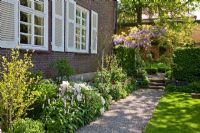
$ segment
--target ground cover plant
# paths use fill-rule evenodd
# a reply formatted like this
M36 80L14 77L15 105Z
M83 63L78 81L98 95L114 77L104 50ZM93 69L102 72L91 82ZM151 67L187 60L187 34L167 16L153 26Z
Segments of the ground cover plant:
M198 99L193 99L189 93L166 93L161 99L159 104L154 112L153 117L148 124L145 130L145 133L200 133L200 100Z

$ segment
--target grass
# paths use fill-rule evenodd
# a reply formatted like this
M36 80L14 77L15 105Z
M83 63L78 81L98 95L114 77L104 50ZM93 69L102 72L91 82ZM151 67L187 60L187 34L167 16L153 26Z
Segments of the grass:
M189 93L166 93L161 99L159 104L154 112L153 117L148 124L145 130L145 133L200 133L200 99L193 99Z

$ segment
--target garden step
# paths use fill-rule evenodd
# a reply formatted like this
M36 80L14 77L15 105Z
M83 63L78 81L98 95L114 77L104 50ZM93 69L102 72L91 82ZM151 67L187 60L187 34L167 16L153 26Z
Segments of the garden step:
M154 78L149 78L150 82L165 83L166 82L162 79Z
M165 86L154 86L150 85L149 88L150 89L165 89Z
M152 86L165 86L165 83L163 82L150 82L149 85Z

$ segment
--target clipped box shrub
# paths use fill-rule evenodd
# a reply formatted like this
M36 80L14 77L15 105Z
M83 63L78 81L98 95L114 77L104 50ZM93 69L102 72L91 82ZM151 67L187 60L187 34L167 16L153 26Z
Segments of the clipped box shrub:
M174 65L172 69L172 73L176 80L185 81L193 82L194 81L200 81L200 48L188 48L186 49L179 49L175 50L174 55L173 62L174 60Z

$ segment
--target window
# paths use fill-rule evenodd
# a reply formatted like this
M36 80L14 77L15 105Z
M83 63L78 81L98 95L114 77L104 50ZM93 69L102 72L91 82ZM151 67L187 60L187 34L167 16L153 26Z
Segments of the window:
M47 40L48 32L48 14L47 16L48 11L47 7L48 3L48 0L20 0L20 9L19 30L19 41L21 46L27 48L27 47L37 49L48 49L48 44Z
M75 48L77 52L88 52L89 42L88 43L89 35L89 11L79 6L77 6L76 11L76 30L75 39L76 37L75 42Z

